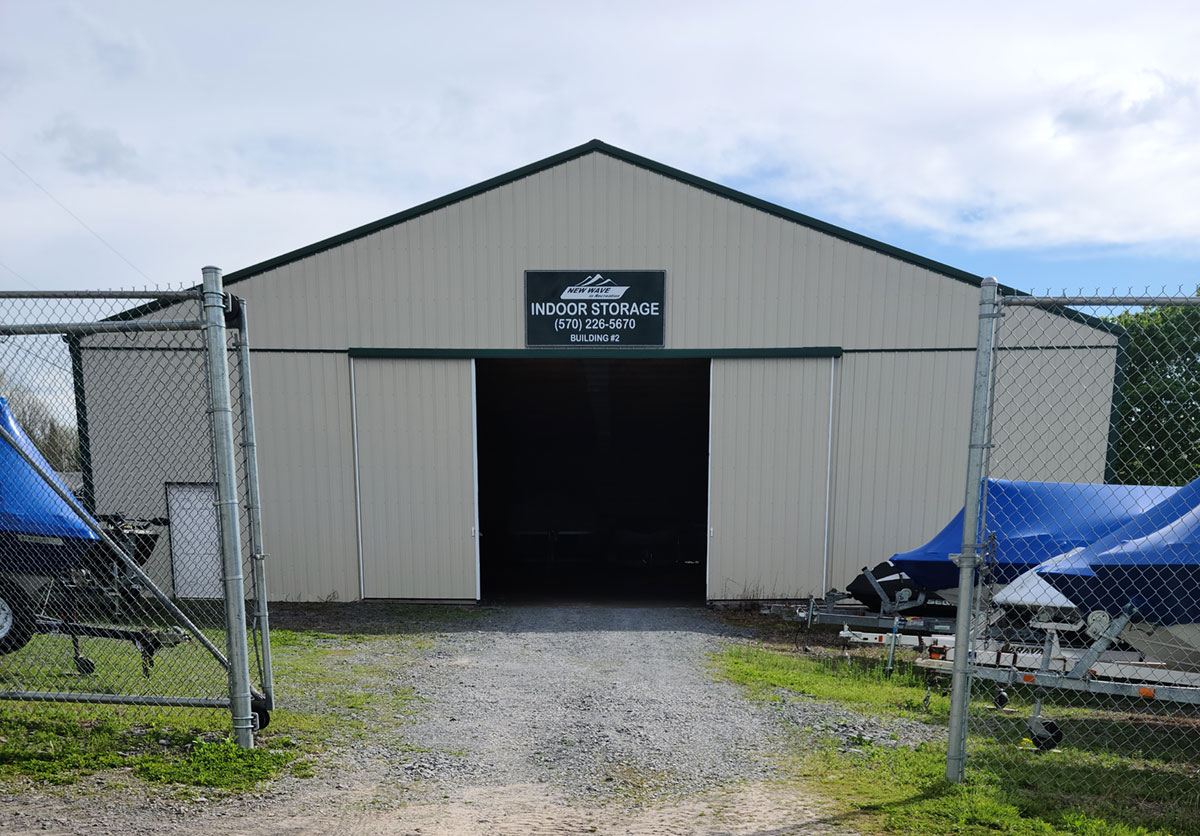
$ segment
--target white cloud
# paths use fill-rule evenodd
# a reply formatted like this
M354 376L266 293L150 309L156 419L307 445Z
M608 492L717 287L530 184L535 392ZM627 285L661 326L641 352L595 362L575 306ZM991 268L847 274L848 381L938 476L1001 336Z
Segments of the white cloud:
M0 10L0 52L13 72L0 71L6 113L20 116L0 121L0 147L153 277L191 277L211 260L234 269L470 184L595 137L844 225L907 228L972 247L1123 246L1200 253L1200 111L1194 55L1200 20L1191 3L1006 4L987 8L960 4L684 3L641 4L624 1L600 4L486 3L209 4L186 8L147 2L116 4L95 20L74 7L33 4ZM80 275L103 263L105 280L124 285L142 280L12 171L0 175L0 260L25 274Z
M138 163L136 150L121 140L115 130L91 128L81 124L73 117L65 114L57 117L51 126L42 132L39 138L49 144L60 148L59 161L67 171L80 175L97 175L136 181L151 179Z

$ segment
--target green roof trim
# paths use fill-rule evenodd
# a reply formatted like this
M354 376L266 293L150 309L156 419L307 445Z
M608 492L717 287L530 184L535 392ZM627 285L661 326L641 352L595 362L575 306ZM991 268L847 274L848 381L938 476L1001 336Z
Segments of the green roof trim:
M378 348L350 347L347 354L354 359L606 359L744 359L767 358L837 358L843 356L843 348L834 346L812 346L808 347L777 347L742 349L665 349L573 348L477 349L433 348Z

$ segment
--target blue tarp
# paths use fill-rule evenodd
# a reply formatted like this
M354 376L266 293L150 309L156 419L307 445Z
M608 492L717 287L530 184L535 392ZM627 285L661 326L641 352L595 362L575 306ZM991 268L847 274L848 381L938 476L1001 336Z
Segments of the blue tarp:
M1200 480L1196 480L1104 536L1096 539L1079 552L1065 555L1040 568L1037 573L1085 612L1103 610L1117 616L1129 604L1137 608L1136 620L1166 625L1200 622Z
M0 543L0 570L11 573L30 574L59 571L72 563L98 539L77 514L45 484L43 480L7 442L0 438ZM4 398L0 398L0 424L39 465L52 475L58 485L67 490L16 420Z
M1175 494L1179 489L1173 487L1109 485L1017 481L988 479L984 537L995 539L992 567L994 581L1004 584L1053 557L1099 540ZM950 555L962 552L963 514L961 510L951 522L930 541L914 550L892 556L891 561L921 587L932 590L952 590L958 586L958 568L950 561Z

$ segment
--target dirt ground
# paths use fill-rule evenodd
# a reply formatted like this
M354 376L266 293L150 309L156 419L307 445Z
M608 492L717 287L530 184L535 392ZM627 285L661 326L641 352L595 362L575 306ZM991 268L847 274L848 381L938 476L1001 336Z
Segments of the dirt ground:
M400 730L391 729L330 754L312 779L284 777L249 795L172 802L129 776L97 775L65 789L34 788L0 795L0 834L312 834L611 834L781 834L849 832L827 803L804 792L777 767L789 732L781 711L747 700L731 686L712 677L710 653L750 635L701 607L498 607L453 627L433 631L427 648L396 666L390 686L412 688L421 699L415 717Z

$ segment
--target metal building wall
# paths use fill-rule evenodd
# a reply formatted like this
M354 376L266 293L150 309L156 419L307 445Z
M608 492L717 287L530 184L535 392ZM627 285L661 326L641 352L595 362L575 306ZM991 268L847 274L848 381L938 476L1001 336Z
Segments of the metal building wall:
M666 269L666 348L706 350L841 346L847 354L836 362L833 476L828 480L828 376L829 359L716 360L714 364L712 450L714 519L709 594L720 598L756 589L804 594L847 581L862 566L923 541L961 504L967 405L979 290L970 284L774 215L605 154L591 153L379 231L230 284L229 291L250 300L255 378L267 543L272 555L272 595L306 599L358 597L359 586L348 348L520 351L524 346L523 275L526 269ZM472 597L462 543L454 543L451 574L437 577L439 556L364 525L364 547L373 536L381 556L406 548L429 562L429 582L394 576L379 562L378 588L403 597ZM1057 338L1114 346L1099 362L1113 362L1116 337L1044 312L1022 309L1013 316L1047 317ZM378 410L383 433L389 409L409 409L399 389L382 386L360 395L359 410ZM1098 442L1095 461L1081 463L1078 474L1102 472L1107 410L1090 401ZM448 493L461 498L474 489L470 471L456 466L442 476ZM458 386L463 365L444 359L430 379L433 388ZM396 484L393 469L371 477L379 491ZM389 451L397 463L421 450ZM831 517L826 571L824 518ZM770 457L762 439L773 434L777 445ZM310 449L311 462L295 461L296 451ZM1037 436L1013 434L1014 445Z
M835 469L831 508L830 570L825 585L843 588L865 566L872 566L899 551L917 546L943 527L963 503L974 351L846 354L838 360L837 400L834 453Z
M1102 483L1105 477L1110 423L1110 388L1099 392L1094 384L1101 380L1111 386L1115 352L1086 348L1059 348L1055 349L999 351L995 386L996 416L993 425L991 475L996 478ZM1065 446L1060 439L1069 435L1074 442Z
M88 392L91 464L96 513L139 518L167 517L166 483L214 483L207 387L203 353L187 355L174 365L164 365L162 355L152 349L152 338L140 340L134 348L124 348L112 337L93 340L102 344L82 353L83 375L94 384ZM144 568L161 588L172 589L173 573L169 535L160 538ZM128 337L117 335L128 345Z

